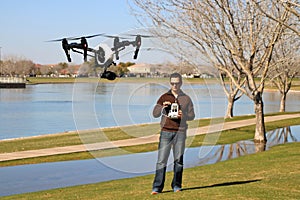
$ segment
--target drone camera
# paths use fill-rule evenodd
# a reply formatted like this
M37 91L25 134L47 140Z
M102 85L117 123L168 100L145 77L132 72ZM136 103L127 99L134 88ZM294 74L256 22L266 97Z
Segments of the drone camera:
M109 80L115 80L117 76L114 72L109 71L105 71L101 76L101 78L105 78Z

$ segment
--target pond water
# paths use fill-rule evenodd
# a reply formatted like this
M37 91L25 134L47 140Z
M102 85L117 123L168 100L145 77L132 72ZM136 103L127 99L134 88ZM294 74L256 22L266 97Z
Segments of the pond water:
M78 130L137 124L155 122L160 120L152 117L152 109L158 98L162 93L167 91L169 87L167 84L154 83L86 83L64 84L50 84L28 85L26 89L0 89L0 139L16 138ZM184 84L183 89L187 94L191 96L195 106L196 118L217 117L224 116L227 103L222 88L217 84ZM276 112L279 110L279 101L280 97L278 93L264 92L265 113ZM247 97L243 97L235 104L234 115L254 114L253 103ZM300 93L290 93L287 99L287 111L292 111L299 110L300 104Z
M133 154L85 160L48 163L7 167L0 168L0 196L24 193L65 187L106 181L125 178L130 178L154 173L155 169L155 164L157 156L157 151L152 152ZM252 141L241 141L234 144L224 145L206 146L186 149L184 160L184 167L187 168L215 163L221 161L230 159L260 151ZM266 151L272 146L289 142L298 142L300 139L300 126L294 126L278 129L267 133L267 137L268 141ZM172 157L170 157L168 171L172 170ZM149 192L152 186L149 185Z

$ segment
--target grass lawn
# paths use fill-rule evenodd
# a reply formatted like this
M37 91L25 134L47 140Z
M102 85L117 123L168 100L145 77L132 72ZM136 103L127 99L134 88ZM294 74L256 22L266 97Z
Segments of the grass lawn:
M93 83L97 82L112 83L120 82L145 83L151 83L155 82L156 83L160 82L161 83L165 83L169 81L169 77L163 78L149 78L143 77L139 78L135 77L119 78L117 78L113 81L96 77L88 77L90 78L84 77L79 78L67 77L27 77L26 80L27 80L27 84L49 84L70 83ZM187 84L220 84L220 80L217 78L206 79L198 78L184 78L184 82ZM294 78L296 79L293 79L291 90L295 90L300 91L300 79L298 78ZM277 90L275 86L268 79L266 82L266 89L270 89ZM227 80L226 78L225 81Z
M99 134L99 130L91 131L83 131L79 136L77 132L50 135L5 141L0 141L0 153L47 148L52 147L82 144L82 137L86 143L90 143L110 140L118 140L131 138L134 136L138 137L141 132L144 136L153 134L153 131L159 133L159 124L150 124L148 125L143 125L131 126L120 128L107 128L101 130L102 134ZM0 167L27 164L72 160L91 159L95 157L100 157L124 154L124 152L131 153L137 153L157 150L157 143L147 144L111 149L88 152L83 152L57 155L32 158L0 162ZM243 127L222 132L216 144L230 144L242 140L253 139L255 126L251 126ZM283 120L274 122L266 123L266 127L267 131L273 130L278 128L300 124L300 118L293 118L295 119ZM195 147L203 145L205 135L199 135L199 136L187 138L188 147ZM202 119L190 122L190 127L206 126L210 124L211 119ZM226 119L226 121L232 121L252 118L255 116L238 116L232 119ZM279 115L283 113L272 113L265 116L274 115ZM217 122L218 119L212 119ZM209 135L213 137L213 133ZM219 119L221 122L223 119Z
M32 200L39 199L71 199L86 199L90 200L107 199L194 199L282 199L300 199L300 165L299 161L300 143L291 143L274 147L267 151L260 153L245 156L211 165L204 166L185 169L183 179L183 191L179 193L172 193L170 185L172 177L172 172L167 173L165 188L163 193L154 196L150 195L152 183L154 175L149 175L135 178L116 180L107 182L77 186L24 194L4 197L0 199L14 199L23 200L28 199Z
M46 84L65 83L84 82L88 83L89 82L105 82L109 83L122 82L135 82L137 83L142 82L140 83L149 82L160 82L165 83L170 79L168 78L137 78L133 77L123 78L118 78L113 81L110 81L106 79L101 79L96 77L92 78L75 78L69 77L71 78L66 78L58 77L60 78L52 77L29 77L25 79L27 79L27 83L30 84ZM201 83L212 82L216 82L219 80L215 79L199 79L190 78L184 80L188 83Z

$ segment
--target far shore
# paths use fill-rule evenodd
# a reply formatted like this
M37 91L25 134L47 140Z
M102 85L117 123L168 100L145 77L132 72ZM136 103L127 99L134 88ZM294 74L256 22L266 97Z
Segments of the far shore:
M165 83L168 79L168 77L161 78L145 77L132 77L116 78L115 80L111 81L110 81L106 79L102 79L98 77L94 77L88 78L87 77L75 78L70 77L70 78L57 77L51 78L53 77L27 77L26 80L27 80L27 84L50 84L71 83L69 84L78 83L93 83L97 82L106 83L116 83L120 82L129 83L141 83L139 82L148 83ZM184 82L190 84L220 84L220 80L217 78L211 78L207 79L199 78L183 78ZM291 88L289 92L300 92L300 78L296 78L298 79L294 79L292 83L293 83ZM264 91L274 91L274 92L278 91L273 85L273 84L267 81L266 84Z

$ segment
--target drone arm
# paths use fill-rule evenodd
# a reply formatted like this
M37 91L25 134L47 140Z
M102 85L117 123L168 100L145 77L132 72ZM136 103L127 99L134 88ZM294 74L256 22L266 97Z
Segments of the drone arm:
M70 62L72 61L70 56L70 52L69 49L65 48L64 47L64 51L67 57L69 63Z
M75 50L77 49L71 48L72 51L80 54L84 54L82 52Z
M136 42L135 41L131 41L130 44L131 45L134 47L136 46Z
M83 52L77 51L77 50L72 48L71 50L74 52L81 54L85 54ZM87 55L87 56L94 57L96 56L88 54ZM88 50L91 51L93 51L93 49Z

